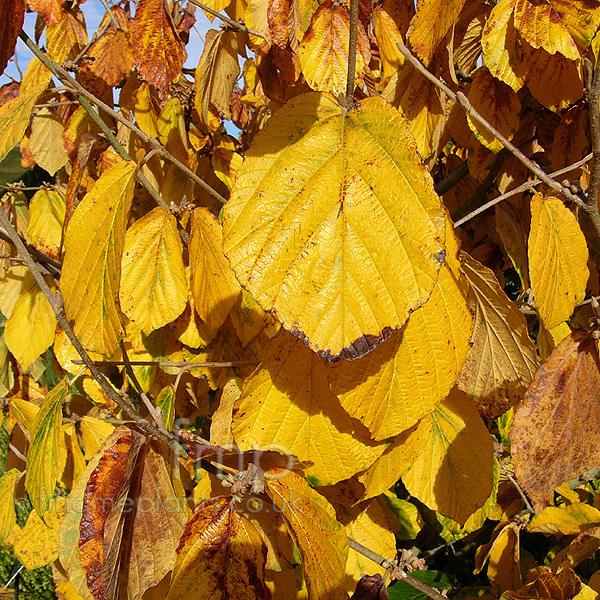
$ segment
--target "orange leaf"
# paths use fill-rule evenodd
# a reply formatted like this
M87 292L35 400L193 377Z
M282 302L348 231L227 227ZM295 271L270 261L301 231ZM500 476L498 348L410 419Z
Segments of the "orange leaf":
M565 568L557 573L543 573L539 575L535 581L521 588L515 592L509 591L502 595L503 600L525 600L542 598L552 600L571 600L578 594L582 586L581 582L575 573L569 568Z
M164 0L140 0L137 4L136 12L133 21L133 46L135 61L141 76L145 81L154 85L162 96L166 96L173 81L181 72L186 55L184 47L178 35L170 13Z
M4 71L8 62L14 53L16 41L24 21L25 8L23 0L0 0L0 13L3 17L0 23L0 74Z
M260 534L250 521L238 513L231 496L219 496L203 503L197 508L192 518L186 525L177 550L178 557L173 572L173 578L166 600L198 600L206 598L243 598L249 600L269 600L271 595L264 582L265 578L264 568L267 552L267 548Z
M27 0L28 7L39 15L45 22L48 26L57 24L62 18L62 8L63 0ZM9 4L13 0L8 0Z
M86 64L85 72L100 79L109 86L114 87L118 85L128 73L132 70L134 61L133 50L127 36L121 29L117 31L110 31L96 41L87 53L87 56L94 60Z
M531 499L537 513L550 504L553 490L560 484L577 475L600 464L600 448L593 441L598 434L596 429L600 419L600 360L593 332L575 331L558 344L548 359L538 370L535 377L515 415L511 433L512 454L515 464L515 473L519 482Z

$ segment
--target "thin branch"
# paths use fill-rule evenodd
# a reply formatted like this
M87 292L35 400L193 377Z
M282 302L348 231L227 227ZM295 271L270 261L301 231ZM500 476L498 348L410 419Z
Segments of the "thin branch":
M136 389L139 395L156 424L159 430L163 432L166 435L170 435L165 425L161 413L154 405L143 390L134 372L122 339L120 342L120 346L123 356L123 361L126 373Z
M447 175L434 186L435 191L439 196L443 195L455 186L461 180L468 175L469 171L467 160L465 161Z
M106 0L100 0L100 1L105 8L107 12L109 15L110 19L117 30L121 29L119 22L118 22L113 13Z
M545 172L491 125L474 108L462 92L455 93L439 79L429 72L402 42L397 45L402 54L413 66L419 72L461 106L466 113L503 144L510 152L542 181L557 193L576 204L588 212L588 206L580 197L573 194L570 190L548 176ZM600 236L600 220L598 231Z
M158 361L128 361L133 366L149 366L160 367L183 368L208 367L215 368L227 368L246 365L257 365L261 361L251 360L242 360L238 361L218 362L180 362ZM99 361L97 360L93 362L97 365L118 366L122 366L126 364L124 361ZM74 358L71 362L76 365L85 364L84 361Z
M536 514L534 510L526 496L521 487L513 476L509 473L504 464L502 460L498 460L506 476L513 485L518 492L522 499L528 512L532 514Z
M350 5L350 24L349 39L348 58L347 71L346 94L346 108L349 110L353 107L354 99L356 65L357 42L358 36L358 24L359 0L351 0Z
M456 228L504 200L533 188L542 183L542 180L533 180L524 183L510 191L493 199L461 218L454 223L454 227ZM579 161L561 169L551 173L549 176L554 178L580 167L590 161L593 157L593 153L589 153L588 155Z
M197 6L206 12L218 18L228 25L243 32L254 35L263 39L266 37L261 33L255 30L249 28L245 25L241 23L235 21L226 16L203 4L197 0L187 0Z
M108 128L97 112L89 110L90 102L132 131L144 142L149 144L152 148L157 150L162 158L170 162L176 166L203 189L221 203L225 203L227 200L169 152L159 141L145 133L130 121L90 93L82 86L62 67L48 58L23 30L19 36L32 51L59 80L70 87L85 109L107 137L110 142L121 157L125 158L124 154L128 156L124 148ZM138 172L138 179L151 194L160 206L168 207L162 198L158 200L159 196L143 173ZM114 146L115 141L121 149Z
M402 574L402 579L415 588L434 600L447 600L447 598L438 591L417 579L408 573L404 572ZM373 551L352 539L348 537L349 547L377 564L386 568L391 562Z
M126 413L149 435L154 437L169 447L176 455L185 456L186 452L180 445L175 438L166 435L141 416L129 402L120 396L113 388L104 375L98 369L91 359L72 329L64 314L60 293L53 294L38 267L4 212L0 209L0 222L27 265L38 286L48 301L54 313L59 324L81 357L93 376L98 382L109 398L113 401Z
M598 208L597 204L600 187L600 77L600 60L596 60L596 64L592 74L592 69L590 61L587 58L583 60L586 77L586 94L588 102L590 115L590 123L592 147L592 151L594 158L591 170L590 181L587 192L587 205L598 214Z

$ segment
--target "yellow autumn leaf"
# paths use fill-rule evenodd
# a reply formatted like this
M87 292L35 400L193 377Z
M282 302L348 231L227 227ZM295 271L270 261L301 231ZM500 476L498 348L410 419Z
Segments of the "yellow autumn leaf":
M4 339L9 350L15 357L23 369L27 370L30 366L47 348L51 346L54 340L56 325L56 318L51 306L41 290L35 285L25 289L16 301L10 317L6 323L4 334ZM46 280L52 289L54 285L52 279L47 275Z
M60 468L62 460L60 442L62 419L62 403L66 396L68 388L68 381L65 377L59 384L48 393L37 417L27 458L27 467L25 479L25 486L33 506L40 515L44 515L51 505L51 500L54 496L56 483L60 474Z
M4 159L7 155L23 137L28 126L33 108L42 92L47 86L51 79L51 72L36 58L32 59L24 76L18 96L0 106L0 130L2 134L0 138L0 161Z
M146 82L142 82L131 76L127 80L121 91L120 98L120 103L122 108L126 108L132 112L138 126L143 132L152 137L159 138L158 123L159 101L155 89Z
M68 157L63 145L62 137L64 129L62 121L56 113L47 108L43 108L37 113L32 122L31 126L30 149L38 165L45 170L52 176L67 163Z
M13 468L6 472L0 479L0 544L10 536L17 527L15 508L14 504L15 498L15 489L21 475L17 469Z
M240 282L266 310L274 310L285 328L301 336L312 349L330 358L361 357L405 322L411 311L430 297L443 259L444 221L439 199L433 191L431 177L421 162L407 123L400 113L380 98L368 98L346 116L340 106L324 95L310 93L293 98L273 116L255 138L237 177L229 202L224 206L224 249Z
M121 281L119 291L120 304L123 311L133 323L133 327L147 334L175 320L184 310L187 302L187 284L182 255L182 245L177 228L177 220L166 208L157 207L137 221L127 230L121 264Z
M42 189L36 192L29 204L29 220L27 233L28 241L38 249L55 259L59 259L63 226L66 210L64 188Z
M530 204L532 217L528 252L531 284L537 310L546 328L551 329L570 318L576 305L585 298L586 284L589 277L587 243L576 218L560 199L552 196L544 199L542 194L537 193Z
M173 432L175 413L175 391L172 385L163 387L156 397L156 405L162 412L163 421L168 431Z
M136 165L130 161L119 161L102 174L91 191L85 196L75 210L66 233L64 246L65 252L60 284L66 316L72 322L73 330L85 348L110 357L117 348L119 341L124 334L118 303L121 258L125 241L125 232L134 190Z
M239 298L236 304L229 314L232 324L243 347L250 343L267 325L270 318L246 290L242 290L242 294Z
M396 555L396 538L386 517L386 513L378 502L372 501L363 511L345 526L346 533L349 537L383 557L391 557ZM373 561L351 548L349 552L346 567L346 575L345 584L348 592L353 593L360 578L365 575L372 575L379 572L383 577L386 568L379 566L375 566Z
M520 122L519 117L521 109L521 104L515 92L507 85L494 77L487 68L481 67L475 74L467 97L475 109L483 116L485 120L509 140L513 137L517 130ZM477 139L487 148L497 154L504 146L500 141L467 114L467 122Z
M67 59L74 59L88 42L85 20L83 13L79 7L72 7L74 8L64 10L62 18L55 24L50 25L46 30L46 37L49 56L55 61L62 65Z
M402 479L409 493L417 498L429 508L451 518L462 525L477 509L484 505L492 490L493 482L493 462L494 458L492 441L487 429L476 409L462 392L455 387L448 396L429 417L432 423L432 432L423 452L418 456L412 467Z
M71 361L75 360L81 360L81 357L70 341L64 331L58 325L53 347L54 355L62 368L71 374L78 376L85 372L87 368L84 364L75 364ZM97 353L89 352L89 355L92 360L102 360L103 356Z
M528 524L527 529L529 532L549 534L555 535L560 534L564 536L577 535L587 529L600 526L600 510L588 504L581 502L576 502L572 504L560 506L548 506L533 518Z
M490 419L495 419L519 401L533 378L537 369L537 358L535 348L529 336L526 320L515 303L510 301L499 284L493 272L468 255L463 253L462 270L469 282L470 288L468 300L475 319L472 340L473 345L468 354L458 381L459 388L472 398L480 410Z
M58 529L64 517L65 507L65 499L58 497L52 511L46 513L43 521L34 507L31 512L24 527L16 537L13 549L16 556L22 565L29 570L40 568L58 559Z
M345 568L349 551L347 538L344 528L336 519L335 511L326 499L311 488L306 480L293 472L269 471L266 482L266 492L271 498L287 524L288 528L301 557L301 562L310 600L347 600L347 594L342 585L345 575Z
M194 299L195 310L207 327L209 336L213 336L225 320L241 294L241 288L222 250L222 231L220 222L206 208L196 208L192 215L192 227L189 251L191 270L191 289Z
M600 10L600 6L596 3L591 3L585 0L571 0L567 2L556 0L551 0L540 2L533 0L516 0L514 12L514 23L522 37L535 48L544 48L550 55L559 52L568 59L575 60L580 59L580 49L584 50L590 43L596 31Z
M365 432L359 423L352 421L342 408L338 399L328 390L327 371L323 359L312 352L298 339L282 331L266 348L264 360L260 367L246 380L242 394L235 404L232 428L235 441L244 450L257 446L280 448L295 455L302 461L310 461L314 464L305 471L313 484L320 485L333 484L368 468L383 451L383 444L377 445L365 438Z
M412 21L407 35L410 41L413 50L426 66L428 66L439 44L447 34L450 28L457 18L466 0L422 0Z
M37 285L27 266L23 264L10 265L0 276L0 310L7 319L11 317L15 304L18 299L24 292L29 291Z
M432 428L432 421L428 418L424 418L411 428L397 435L391 445L387 447L382 455L358 478L365 488L365 493L361 500L365 500L377 496L392 487L411 467L417 458L423 451L430 437Z
M11 398L10 405L10 415L16 420L23 431L27 439L30 440L33 434L37 417L41 408L30 401L19 398Z
M75 427L72 423L65 423L62 427L62 436L60 442L63 449L61 453L63 459L59 471L61 474L59 477L59 482L61 486L67 489L72 489L78 480L86 465L86 462L79 443Z
M81 433L85 454L85 459L90 461L104 442L115 430L115 426L95 417L85 415L80 422Z
M223 387L217 408L211 417L210 436L210 442L218 446L229 447L233 446L234 440L231 430L232 420L232 414L235 403L240 397L242 393L243 381L239 378L230 378Z
M330 371L331 390L339 397L343 407L350 415L365 424L375 439L380 440L396 435L408 429L433 410L447 395L460 372L470 347L469 340L472 329L472 318L466 300L467 291L465 277L459 273L460 264L457 258L458 244L448 219L446 236L448 248L445 264L440 271L438 282L427 302L412 314L406 326L389 340L361 359L333 365Z
M309 86L316 91L327 92L335 97L346 92L350 21L348 8L344 5L325 0L318 8L312 17L311 23L299 46L299 53L302 71ZM366 65L369 61L370 55L369 43L362 23L359 20L356 59L356 66L355 83L361 78Z
M509 86L516 92L523 86L527 72L526 63L521 59L517 49L518 34L514 24L514 7L517 0L500 0L493 8L484 26L481 39L485 65L495 77Z
M404 41L393 16L384 6L378 4L373 9L373 29L378 45L383 68L383 79L385 80L394 74L400 66L404 64L404 57L398 48L397 43Z
M537 350L543 363L550 355L555 347L566 337L573 332L567 323L564 322L551 329L546 329L541 323L536 342Z

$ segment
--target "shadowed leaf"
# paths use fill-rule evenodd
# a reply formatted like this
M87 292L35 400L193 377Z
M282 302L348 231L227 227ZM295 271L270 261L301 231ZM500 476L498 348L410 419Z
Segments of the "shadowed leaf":
M4 72L9 60L13 56L18 35L24 22L25 10L24 0L2 0L0 3L0 13L2 17L0 24L0 74Z
M517 479L532 501L537 513L551 503L553 490L560 484L600 464L600 446L598 442L597 427L600 422L600 361L593 333L575 331L558 344L548 359L539 369L515 415L511 432L511 445Z

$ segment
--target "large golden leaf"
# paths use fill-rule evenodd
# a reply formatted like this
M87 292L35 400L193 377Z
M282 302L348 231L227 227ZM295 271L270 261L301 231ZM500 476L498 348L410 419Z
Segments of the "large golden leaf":
M306 32L299 47L299 53L303 73L308 84L314 90L330 93L336 97L346 91L349 39L350 19L348 9L343 5L330 0L326 0L318 8L313 17L309 28ZM358 37L356 59L356 81L360 78L370 57L369 44L363 25L359 20L358 27Z
M39 514L43 516L50 506L50 501L54 497L56 483L60 474L61 456L60 440L62 421L62 403L66 396L68 388L68 381L65 377L46 397L36 419L30 447L27 458L27 468L25 478L25 486L33 506Z
M348 544L345 529L336 519L335 511L326 499L311 488L305 479L293 472L285 471L281 472L271 471L267 480L266 490L284 519L301 557L303 573L306 581L310 600L336 600L347 599L347 594L342 587L348 553Z
M306 472L319 485L331 484L350 477L356 473L366 469L383 451L383 445L376 446L368 440L368 435L360 423L352 421L342 408L338 400L329 390L326 367L323 360L304 346L302 342L283 331L266 346L264 362L246 381L242 395L235 403L232 425L234 439L242 449L249 449L256 445L282 447L297 456L299 460L315 463Z
M182 246L175 217L165 208L157 207L134 223L127 231L121 264L122 273L119 294L122 309L136 328L147 334L175 320L184 310L187 302L187 284L182 255Z
M589 277L587 243L576 218L560 199L552 196L544 199L542 194L536 194L531 203L532 218L528 252L529 258L531 284L537 310L546 328L551 329L570 318L576 305L584 299L586 291L586 284Z
M459 272L460 264L456 256L457 246L452 230L446 233L449 246L445 264L440 271L438 283L426 304L413 312L405 328L365 357L354 361L343 361L330 369L330 379L333 392L338 395L345 410L366 425L375 439L380 440L396 435L408 429L433 410L447 395L458 377L470 347L469 340L472 329L472 318L466 301L467 289L465 277Z
M211 338L223 323L241 295L241 288L222 250L222 228L218 220L205 208L198 208L193 211L191 238L189 250L191 273L191 291L193 296L195 309L198 315L207 326Z
M60 284L67 318L72 322L75 333L86 349L111 357L124 333L118 304L118 293L121 268L121 259L125 241L125 233L134 190L136 165L130 161L119 161L104 173L77 207L69 223L64 242L65 253Z
M475 319L472 339L473 345L468 354L458 381L459 387L471 397L479 408L488 418L495 419L520 400L533 377L537 367L536 350L528 334L526 319L516 305L510 301L501 288L493 272L465 253L462 269L470 284L469 305L474 314Z
M292 99L272 117L255 139L238 174L230 199L224 209L224 249L240 282L266 310L274 310L285 328L302 337L311 348L330 359L361 357L403 324L411 311L431 295L443 259L444 221L439 199L433 191L431 177L421 162L406 120L382 99L373 96L345 116L341 107L326 96L310 93Z
M54 312L47 299L37 285L37 283L26 287L15 302L11 315L6 324L4 339L9 350L18 361L25 371L54 341L56 325L56 320ZM47 275L47 282L52 290L54 286L51 278Z
M521 35L535 48L544 48L548 53L553 54L559 52L569 59L577 61L580 57L580 49L585 49L590 43L597 29L598 18L600 14L600 2L592 0L516 0L514 12L514 19L515 25Z
M0 138L0 161L4 159L7 155L23 137L28 126L33 108L42 92L51 80L51 73L39 60L33 59L30 63L23 79L19 93L17 97L0 106L0 130L2 134Z
M6 472L0 479L0 543L4 542L18 527L16 522L15 499L16 486L22 474L17 469L13 468Z
M493 449L491 437L481 418L467 397L455 387L446 400L428 417L432 423L432 432L423 452L418 456L412 467L402 479L410 494L417 498L432 510L436 510L463 525L468 517L484 504L490 495L493 484Z
M428 67L438 45L443 39L458 16L466 0L422 0L418 6L418 10L411 23L408 33L408 37L414 51Z
M550 504L554 488L565 481L600 464L600 448L596 442L598 425L600 421L600 362L594 334L583 331L575 331L558 344L548 359L539 369L515 415L511 430L511 445L517 479L532 501L536 513Z
M149 83L154 85L162 96L166 96L174 79L180 75L186 55L184 47L179 37L172 18L165 0L139 0L136 7L135 16L133 20L133 49L136 65L142 78Z
M266 560L267 548L258 530L247 518L237 512L231 496L219 496L203 503L197 508L192 518L186 526L177 549L177 559L173 572L172 580L166 600L203 600L207 598L218 600L226 600L230 598L243 598L249 600L268 600L271 596L264 582L265 577L264 568Z
M74 59L87 43L88 39L84 15L79 7L68 8L63 10L62 18L57 22L46 29L46 34L48 53L52 59L60 64L64 63L68 59Z

